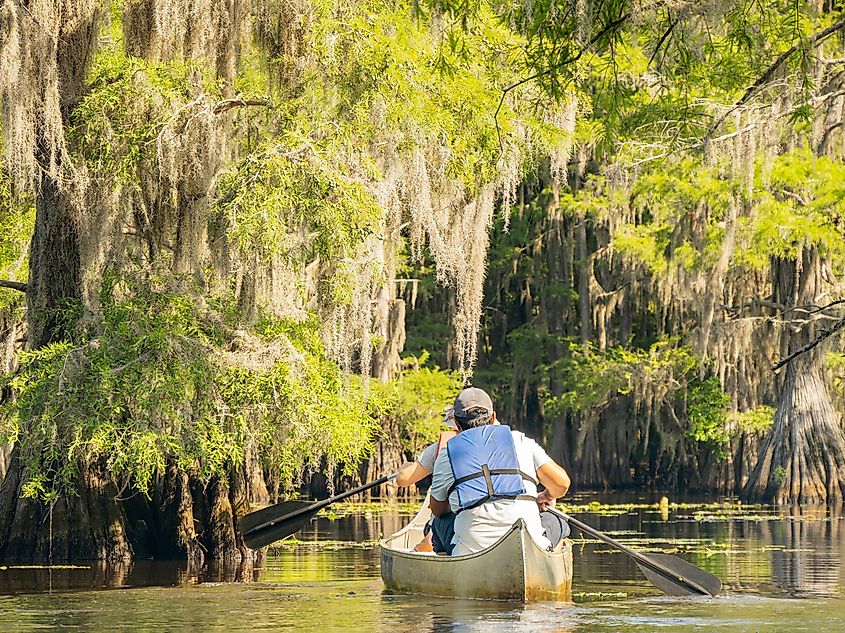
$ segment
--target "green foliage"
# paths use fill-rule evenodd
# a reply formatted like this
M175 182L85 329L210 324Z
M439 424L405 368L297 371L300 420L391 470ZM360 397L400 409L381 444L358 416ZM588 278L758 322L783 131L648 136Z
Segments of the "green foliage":
M648 349L632 349L616 346L604 352L597 351L592 344L571 343L568 356L558 361L559 369L565 381L562 395L548 399L545 404L552 414L567 410L575 412L585 412L602 408L618 395L644 396L643 391L662 391L667 395L682 389L697 365L697 360L689 348L679 345L678 339L661 339Z
M10 383L19 396L7 409L2 428L4 440L17 442L25 470L25 494L45 499L72 492L82 465L102 462L116 478L145 493L168 463L207 481L213 475L241 468L247 449L260 456L265 466L287 486L306 468L318 468L322 456L351 470L369 451L380 418L386 414L389 402L369 395L362 380L353 378L347 383L337 365L327 359L317 336L318 321L272 323L265 319L261 326L262 340L247 334L235 339L218 315L188 295L163 292L161 288L112 276L103 288L103 329L96 335L80 331L78 338L21 354L21 369ZM251 357L227 351L232 346L268 345L271 350L262 365L247 361Z
M383 217L374 199L365 192L361 184L350 179L319 159L315 149L305 146L286 152L277 145L251 154L224 183L222 208L229 220L231 238L245 251L261 249L298 261L320 256L330 261L352 257L360 248L364 239L375 233ZM313 235L304 240L302 228Z
M446 365L446 352L452 333L452 329L445 315L441 314L429 314L422 311L410 310L408 314L406 324L408 332L405 348L407 355L431 357L435 364Z
M401 374L389 387L395 392L396 406L394 413L398 421L404 449L411 454L416 453L429 443L436 441L444 427L442 423L444 407L451 404L463 386L461 376L456 372L445 371L437 367L428 367L424 365L426 358L417 360L416 366L405 370Z
M773 257L794 259L804 246L813 245L837 262L845 259L845 241L842 228L845 215L845 165L825 157L814 157L807 147L776 157L769 171L758 169L752 199L754 213L737 218L737 239L730 266L759 270L766 268ZM723 222L732 197L740 195L729 174L718 165L710 167L688 161L677 166L673 173L657 170L639 177L633 192L638 222L621 226L613 233L613 245L616 250L641 264L657 277L663 277L674 268L690 272L711 270L718 258L725 233ZM613 202L606 198L604 205L612 208Z
M686 410L690 425L685 434L689 439L708 445L718 457L723 458L727 456L727 449L730 437L726 424L730 397L723 390L718 380L714 378L709 378L702 381L693 383L689 388L687 394Z
M680 345L677 339L662 339L645 349L629 349L616 346L602 353L591 345L571 344L569 356L559 362L565 388L560 396L548 398L544 404L551 415L558 415L566 410L588 415L597 413L618 396L628 395L636 402L654 402L673 407L678 403L685 406L688 425L683 434L689 439L708 446L719 457L725 457L730 436L727 421L730 396L725 393L717 379L712 377L699 381L694 376L699 361L689 348ZM747 416L747 424L757 423L760 411Z
M223 180L220 209L228 221L228 235L244 253L260 252L268 256L280 255L294 265L302 265L319 257L332 270L323 277L324 291L333 305L348 303L357 272L346 264L362 250L366 238L377 233L383 220L383 211L363 186L322 159L314 148L307 145L284 152L280 144L258 150L243 160L236 171Z
M420 19L410 11L417 3L403 2L391 5L369 0L350 4L319 3L319 17L315 22L310 44L318 62L314 73L305 75L305 98L320 105L321 113L314 113L305 133L310 135L331 120L337 128L336 140L351 149L362 141L395 142L401 152L433 145L446 145L444 175L458 180L473 193L481 184L490 180L501 151L497 131L490 114L496 110L501 94L499 88L515 75L513 57L505 52L514 48L514 34L498 23L491 11L483 11L473 20L472 31L462 36L460 51L453 51L431 34L432 18ZM507 134L516 122L512 109L506 104L503 109L503 132Z
M724 235L724 220L736 187L717 167L707 167L695 161L684 161L671 172L657 170L643 174L633 187L632 198L638 222L620 226L613 234L613 247L624 255L643 265L655 276L662 277L677 269L689 272L710 270L718 257Z
M139 170L152 168L156 152L156 140L159 132L174 110L185 103L192 90L198 90L195 77L201 67L185 62L153 63L128 56L117 45L98 50L88 80L88 90L80 102L73 108L71 123L67 135L71 145L94 173L101 176L110 175L120 184L137 183L140 177Z
M777 157L766 180L759 176L756 182L756 212L753 217L742 222L737 257L739 263L762 269L771 257L795 259L804 246L815 246L836 261L842 261L845 256L845 164L826 157L816 157L807 146Z
M729 414L728 419L730 423L735 425L740 430L744 432L755 433L762 433L767 431L772 427L775 411L774 407L763 405L743 412Z
M11 181L4 167L0 163L0 278L22 282L26 282L28 277L28 248L35 222L35 207L30 201L13 195ZM18 291L0 287L0 309L20 305L24 296ZM0 152L2 152L2 142L0 142Z

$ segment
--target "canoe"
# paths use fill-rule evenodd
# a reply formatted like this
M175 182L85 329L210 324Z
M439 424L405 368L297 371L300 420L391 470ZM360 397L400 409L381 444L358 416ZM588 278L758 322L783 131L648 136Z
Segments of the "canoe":
M445 597L521 601L571 601L572 557L571 541L565 540L553 551L547 551L536 544L528 532L523 519L518 520L507 533L487 549L468 555L450 557L414 552L413 547L422 540L424 526L431 515L425 506L406 527L381 542L381 573L384 584L389 590L401 593L414 593Z

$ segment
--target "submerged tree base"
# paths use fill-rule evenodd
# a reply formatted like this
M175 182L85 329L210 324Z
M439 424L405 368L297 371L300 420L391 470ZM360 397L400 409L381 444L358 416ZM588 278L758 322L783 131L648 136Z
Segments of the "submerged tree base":
M820 368L808 362L802 362L796 366L790 366L784 386L784 395L775 415L773 427L761 450L757 465L744 490L744 496L749 499L785 504L841 503L845 498L845 437L838 416L834 410Z
M149 500L138 493L123 499L104 468L83 468L74 495L64 495L49 503L21 496L21 466L19 457L13 452L9 472L0 489L0 558L6 562L43 562L54 563L98 560L117 564L139 559L187 560L191 565L222 564L251 567L263 563L264 551L254 551L245 546L237 529L236 507L246 507L248 489L246 477L239 473L233 474L228 481L216 477L204 485L171 466Z

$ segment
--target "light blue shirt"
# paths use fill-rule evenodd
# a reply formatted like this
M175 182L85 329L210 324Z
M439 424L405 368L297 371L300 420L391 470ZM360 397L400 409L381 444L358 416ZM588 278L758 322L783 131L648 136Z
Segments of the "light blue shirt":
M550 545L544 534L536 502L528 500L503 499L485 503L459 513L456 517L453 555L460 555L479 551L491 545L508 531L520 517L524 520L532 537L540 547L545 548ZM446 501L447 495L453 513L459 506L456 492L448 492L455 480L447 450L442 450L435 461L430 496L439 501ZM536 442L517 431L512 431L513 438L520 469L537 480L537 469L552 461L544 450ZM527 495L537 496L537 487L531 481L523 480Z

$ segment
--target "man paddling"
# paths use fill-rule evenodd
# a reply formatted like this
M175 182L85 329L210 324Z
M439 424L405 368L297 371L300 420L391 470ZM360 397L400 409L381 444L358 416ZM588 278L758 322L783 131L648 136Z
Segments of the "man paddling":
M430 508L437 519L433 524L435 550L442 550L451 555L463 555L485 549L502 537L519 518L523 519L531 536L540 547L550 548L569 532L568 526L552 514L540 511L554 507L555 501L569 490L570 479L565 470L551 459L535 441L497 421L490 396L482 390L472 387L462 391L454 402L454 414L458 433L439 454L434 465ZM538 482L547 489L538 494ZM454 521L449 520L450 512L454 513Z
M413 485L427 476L432 474L436 458L449 440L456 435L456 427L454 419L454 407L450 405L443 409L443 424L449 429L441 432L438 441L430 444L419 454L413 462L407 462L400 467L395 481L397 485L401 487ZM433 517L431 522L425 525L424 539L413 548L417 551L424 552L430 552L434 550L433 535L431 529L431 523L437 521L447 521L450 525L453 517Z
M441 432L438 440L426 446L413 462L407 462L400 467L395 482L398 486L403 487L413 485L432 473L437 455L449 439L455 436L456 432L453 406L450 405L443 410L443 423L447 430Z

